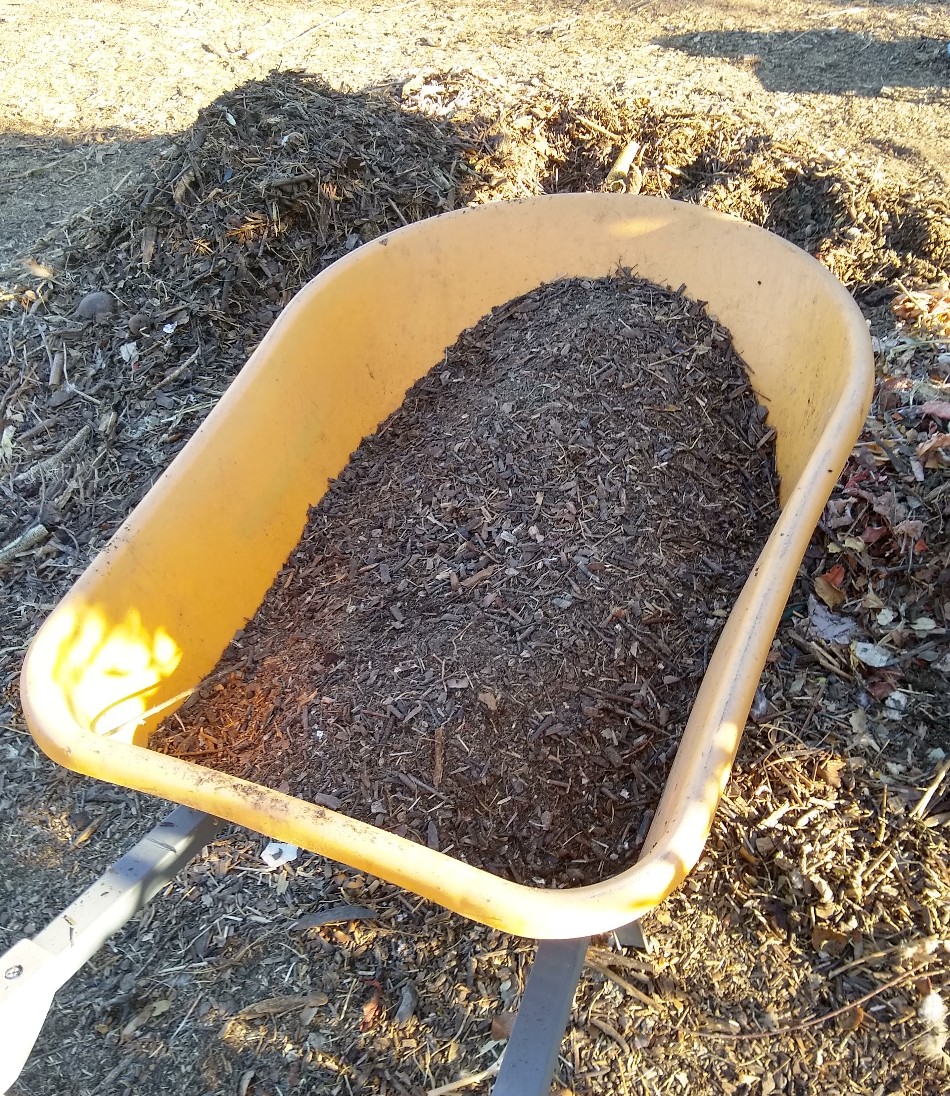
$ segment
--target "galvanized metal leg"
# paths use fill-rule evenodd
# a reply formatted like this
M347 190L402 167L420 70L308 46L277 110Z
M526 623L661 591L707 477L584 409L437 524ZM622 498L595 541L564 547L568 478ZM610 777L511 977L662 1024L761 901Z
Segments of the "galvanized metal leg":
M589 938L563 941L541 941L529 975L522 1000L504 1056L501 1068L492 1091L493 1096L547 1096L589 943Z
M618 945L623 948L632 948L645 952L650 952L650 946L644 935L639 920L628 924L614 931L613 935Z
M163 820L33 939L23 939L0 957L0 1030L3 1034L0 1055L0 1093L5 1093L23 1068L45 1020L54 995L93 954L183 868L215 835L222 825L221 821L189 808L179 807Z

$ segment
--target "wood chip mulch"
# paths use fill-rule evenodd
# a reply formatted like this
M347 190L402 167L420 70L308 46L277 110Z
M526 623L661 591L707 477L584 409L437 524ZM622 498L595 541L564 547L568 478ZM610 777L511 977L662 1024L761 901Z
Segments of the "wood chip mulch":
M769 533L777 512L772 437L728 333L686 296L627 275L551 283L498 309L462 336L373 437L366 439L310 517L304 536L254 621L234 642L200 698L156 736L160 749L329 805L517 881L569 885L609 876L636 859L719 630Z

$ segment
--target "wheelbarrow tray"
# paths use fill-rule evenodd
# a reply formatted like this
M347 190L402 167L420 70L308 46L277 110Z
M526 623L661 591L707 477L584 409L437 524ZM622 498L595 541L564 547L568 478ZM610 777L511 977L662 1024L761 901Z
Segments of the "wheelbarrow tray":
M31 733L50 758L73 770L193 807L377 875L477 921L530 938L573 938L607 931L642 917L676 887L699 858L731 767L766 655L812 531L865 419L874 375L865 320L846 291L821 264L774 234L696 206L647 197L589 194L549 196L469 208L403 228L369 243L315 277L289 304L206 421L42 626L28 652L22 675L22 702ZM434 365L460 333L495 307L554 278L607 276L622 266L702 300L731 333L775 430L783 509L722 631L697 696L639 863L597 884L563 890L519 885L345 815L239 778L148 749L149 735L210 672L236 632L252 617L304 529L308 513L363 438L400 405L409 386Z

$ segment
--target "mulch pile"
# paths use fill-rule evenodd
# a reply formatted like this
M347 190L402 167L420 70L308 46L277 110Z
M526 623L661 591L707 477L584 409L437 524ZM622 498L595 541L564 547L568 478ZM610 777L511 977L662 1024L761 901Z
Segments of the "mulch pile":
M815 255L860 297L892 286L895 280L918 285L941 281L950 267L950 206L940 179L908 181L858 160L841 149L823 149L775 138L739 112L705 114L651 98L619 98L597 94L570 94L541 86L531 100L501 88L488 88L470 73L424 73L402 87L403 103L435 119L450 118L461 135L468 171L465 197L473 201L521 198L533 194L598 189L623 189L705 205L767 228ZM624 148L633 152L631 177L621 185L610 173Z
M308 798L332 796L342 810L519 881L591 882L633 862L641 845L716 637L777 514L772 438L727 333L693 301L645 281L623 277L551 283L496 310L463 335L376 434L364 442L311 516L303 539L272 588L263 608L225 657L202 701L164 725L159 747Z
M0 469L0 570L17 567L34 601L52 607L66 571L88 562L189 438L289 300L305 282L336 259L382 233L453 207L460 161L459 140L445 124L402 110L386 90L349 94L299 72L251 83L202 110L193 128L168 146L147 175L106 208L76 217L29 283L0 291L9 318L9 356L0 363ZM0 628L9 627L17 606L0 604Z

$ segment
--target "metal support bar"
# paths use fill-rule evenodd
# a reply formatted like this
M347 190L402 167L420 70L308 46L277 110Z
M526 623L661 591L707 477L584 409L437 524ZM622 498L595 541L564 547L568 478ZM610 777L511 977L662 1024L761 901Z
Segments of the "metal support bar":
M19 1075L30 1054L50 1008L54 995L104 943L136 914L213 838L223 824L219 820L186 807L178 807L105 872L96 882L34 938L19 941L0 958L0 1031L3 1035L0 1057L0 1092L5 1093Z
M651 950L650 945L644 935L640 922L635 921L613 931L613 935L618 945L622 948L630 948L647 953Z
M589 938L571 940L548 940L540 942L497 1079L491 1096L547 1096L589 943Z

